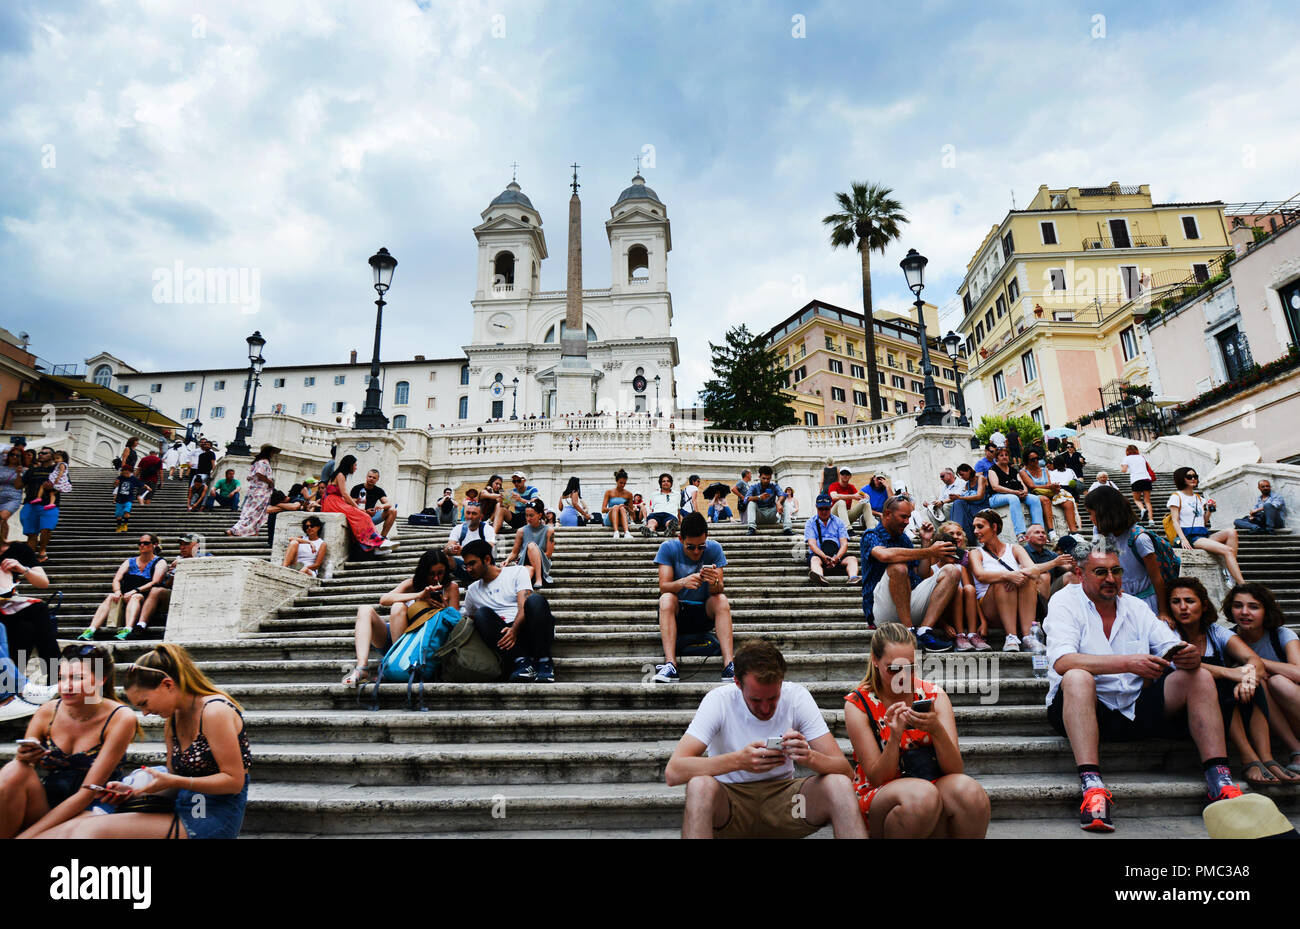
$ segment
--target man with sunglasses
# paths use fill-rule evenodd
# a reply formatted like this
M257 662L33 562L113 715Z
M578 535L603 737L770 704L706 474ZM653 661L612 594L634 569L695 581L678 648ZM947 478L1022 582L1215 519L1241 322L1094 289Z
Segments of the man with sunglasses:
M678 635L697 635L716 631L724 665L721 680L734 681L732 622L729 602L724 592L723 569L727 562L721 544L707 538L708 523L702 513L689 513L682 519L678 538L664 541L660 546L654 560L658 566L660 599L658 608L659 624L665 659L663 664L657 666L654 681L660 683L677 683L679 676L675 663Z
M1101 538L1079 543L1073 552L1081 572L1081 583L1064 587L1051 598L1046 624L1049 691L1047 697L1048 720L1071 743L1083 794L1079 823L1085 831L1113 832L1111 796L1100 775L1098 744L1103 741L1133 741L1156 737L1191 738L1199 751L1209 801L1241 796L1228 768L1223 721L1214 679L1201 664L1201 655L1154 614L1144 601L1122 592L1122 566L1111 542Z

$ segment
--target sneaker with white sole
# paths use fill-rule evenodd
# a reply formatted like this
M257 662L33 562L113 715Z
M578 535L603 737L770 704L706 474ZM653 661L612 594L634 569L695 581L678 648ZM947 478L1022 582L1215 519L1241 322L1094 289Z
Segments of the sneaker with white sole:
M674 663L670 662L656 666L656 673L652 681L659 683L676 683L680 681L678 672Z
M973 650L974 646L969 640L968 635L964 633L958 633L956 637L956 651L963 652Z
M979 633L970 633L967 637L970 643L976 651L992 651L992 646Z
M23 718L33 715L39 707L35 704L31 703L18 696L14 696L0 703L0 722L10 720Z
M58 694L58 684L41 685L28 681L22 688L21 698L25 701L38 706L56 698Z
M1021 642L1018 636L1012 635L1008 635L1006 638L1003 649L1004 652L1019 652L1021 649Z

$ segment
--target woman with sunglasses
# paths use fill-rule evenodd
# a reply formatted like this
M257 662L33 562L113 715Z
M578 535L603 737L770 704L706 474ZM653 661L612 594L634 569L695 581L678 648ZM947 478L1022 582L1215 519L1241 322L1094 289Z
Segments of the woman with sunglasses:
M117 780L106 785L105 803L120 807L121 803L176 791L168 812L116 812L111 815L84 814L46 833L50 838L157 838L232 839L239 835L247 799L251 753L239 705L207 679L181 646L162 642L127 668L124 689L127 697L142 713L165 717L164 738L167 751L166 769L151 769L152 778L133 788Z
M121 604L122 612L122 625L116 637L121 640L127 639L134 631L139 614L147 597L152 590L162 587L167 568L167 561L154 550L161 540L155 535L146 533L138 540L139 552L137 556L126 560L119 566L112 583L113 590L98 607L88 627L78 636L78 640L92 640L103 625L114 608Z
M1199 476L1193 467L1180 467L1172 473L1176 489L1169 499L1168 504L1176 539L1169 540L1187 549L1196 548L1211 552L1221 558L1234 584L1240 585L1246 583L1237 559L1238 539L1237 529L1230 527L1213 533L1208 529L1209 513L1213 511L1213 501L1207 501L1197 491Z
M1042 456L1035 450L1031 449L1025 456L1024 466L1019 473L1023 485L1040 498L1044 523L1049 535L1049 541L1056 541L1056 534L1053 527L1054 519L1054 505L1060 505L1064 511L1068 533L1078 532L1078 512L1074 498L1050 475L1048 469L1044 466Z
M984 838L990 819L990 803L984 788L964 771L951 701L941 688L915 675L915 636L900 623L882 623L873 633L867 674L855 690L846 695L845 723L854 751L855 787L869 835L878 838Z
M33 838L83 814L103 792L94 788L119 777L125 752L138 731L137 720L129 708L117 700L114 688L114 662L109 649L93 644L73 644L63 648L58 668L58 698L40 707L30 721L13 760L0 769L0 838Z

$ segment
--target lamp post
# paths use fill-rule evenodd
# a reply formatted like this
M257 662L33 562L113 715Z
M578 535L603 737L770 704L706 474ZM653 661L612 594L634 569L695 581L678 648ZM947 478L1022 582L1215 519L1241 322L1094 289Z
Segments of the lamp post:
M248 434L251 438L253 418L255 414L256 406L257 393L260 386L260 376L263 370L265 363L265 359L260 356L254 361L254 374L249 413L249 429Z
M267 341L256 331L246 339L248 345L249 373L246 383L240 422L237 426L234 440L226 446L226 453L232 455L249 456L251 452L246 440L251 433L250 395L255 369L260 370L258 363L264 361L261 355L261 350ZM196 420L195 426L200 425Z
M514 421L518 419L517 412L517 392L519 380L517 376L512 378L513 391L512 396L512 414L509 420Z
M387 248L382 248L368 260L373 272L375 290L378 294L374 346L364 408L354 417L354 429L388 429L388 419L380 410L379 359L383 308L386 304L384 296L389 288L397 261L388 252Z
M956 379L956 390L959 416L957 425L965 428L970 425L966 412L960 370L957 364L961 339L955 332L951 330L942 340L945 352L952 362Z
M660 418L662 414L660 403L660 388L661 376L657 373L654 378L654 381L656 389L656 418Z
M914 249L910 249L900 264L904 272L909 287L916 297L915 303L922 354L922 365L925 377L924 382L924 407L916 421L919 426L943 425L943 413L938 390L934 383L928 347L921 294L924 287L924 270L928 260Z

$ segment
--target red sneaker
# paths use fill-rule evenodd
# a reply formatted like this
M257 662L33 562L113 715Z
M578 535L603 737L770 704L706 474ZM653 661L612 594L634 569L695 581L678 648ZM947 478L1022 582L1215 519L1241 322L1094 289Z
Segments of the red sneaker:
M1080 820L1081 828L1087 831L1092 831L1108 833L1113 832L1115 828L1111 819L1112 797L1108 790L1102 787L1088 789L1084 794L1080 810Z
M1227 784L1222 787L1218 795L1210 798L1210 802L1215 802L1222 800L1240 797L1244 794L1235 784Z

